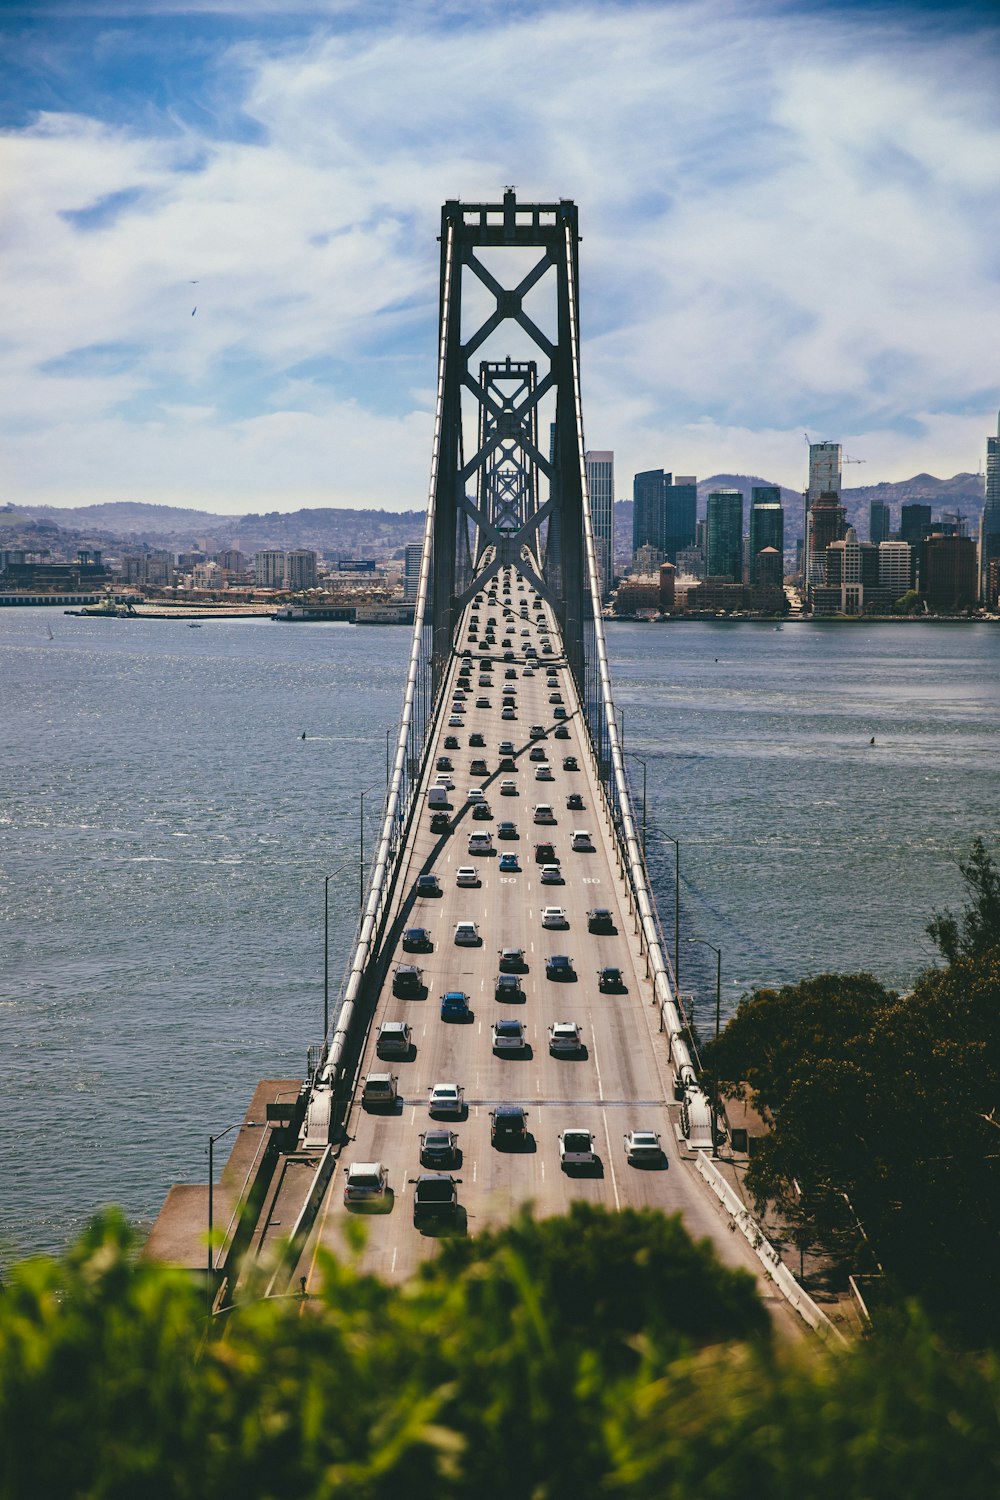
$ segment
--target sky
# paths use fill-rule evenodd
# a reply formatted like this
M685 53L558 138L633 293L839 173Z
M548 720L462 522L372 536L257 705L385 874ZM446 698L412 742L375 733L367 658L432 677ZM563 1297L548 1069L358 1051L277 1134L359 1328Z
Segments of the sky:
M440 205L447 199L496 202L510 183L521 201L576 200L580 215L582 371L586 444L616 452L616 493L630 497L633 472L658 466L679 474L750 473L802 489L807 469L806 436L844 443L846 485L979 469L1000 402L1000 7L990 3L825 3L821 0L532 0L0 0L0 505L145 501L237 514L324 505L417 509L427 502L436 375Z

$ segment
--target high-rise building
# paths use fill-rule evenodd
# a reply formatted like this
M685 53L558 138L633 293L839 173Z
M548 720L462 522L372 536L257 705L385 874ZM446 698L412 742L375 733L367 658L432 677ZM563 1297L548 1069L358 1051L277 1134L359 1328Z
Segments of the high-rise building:
M585 452L585 463L597 564L602 598L606 598L613 584L613 518L614 496L614 455L612 450L593 450Z
M991 564L1000 563L1000 416L998 416L997 437L987 437L986 478L985 504L980 523L979 544L979 565L980 599L991 607L995 607L996 597L990 586Z
M807 576L810 586L825 583L826 550L832 542L844 539L847 530L845 509L840 503L839 494L832 492L821 494L812 501L807 515L809 546L806 556Z
M889 540L890 534L890 509L888 503L874 499L870 504L870 540L873 544L878 545Z
M899 539L907 542L912 546L918 547L925 536L930 535L932 506L928 504L912 502L901 505Z
M682 549L690 547L695 542L697 521L697 482L695 476L676 475L666 493L666 526L664 551L667 559L676 562L677 553Z
M261 588L278 589L285 587L285 552L278 550L261 550L256 553L254 562L256 586Z
M826 536L818 543L814 537L811 516L812 506L823 496L834 496L839 505L842 483L842 449L839 443L824 440L818 443L809 443L809 466L808 485L804 497L803 559L806 585L823 581L825 549L829 542L843 536L843 529L835 536Z
M854 527L847 527L845 536L829 544L826 550L825 565L825 588L840 590L839 613L843 615L858 615L864 613L866 592L879 587L879 550L874 544L859 542Z
M758 577L759 555L768 548L782 556L784 548L784 512L781 502L780 486L754 486L751 490L751 504L749 520L749 560L748 569L749 583L754 584L764 581ZM773 582L774 560L769 558L767 565L768 582ZM781 575L777 581L781 583Z
M416 600L418 591L423 547L422 543L412 543L406 545L404 552L404 573L403 577L404 595L405 600Z
M633 480L633 504L632 549L633 557L643 546L650 546L665 556L666 506L666 491L672 481L672 476L661 469L636 473Z
M913 574L912 549L906 542L885 540L879 544L879 587L891 595L890 603L894 602L911 588Z
M968 537L941 535L933 532L921 543L921 558L919 567L920 591L929 609L950 612L968 609L978 601L979 584L975 543Z
M315 588L317 583L317 555L315 551L307 549L295 549L285 553L285 588L297 591Z
M707 518L707 573L710 578L729 578L738 583L742 583L743 527L743 493L735 489L724 489L711 492L708 497Z

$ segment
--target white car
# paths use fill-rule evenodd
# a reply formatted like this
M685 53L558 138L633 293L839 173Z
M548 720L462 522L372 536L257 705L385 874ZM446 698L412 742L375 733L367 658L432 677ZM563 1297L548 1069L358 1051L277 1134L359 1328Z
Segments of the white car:
M388 1190L388 1173L381 1162L371 1162L351 1163L347 1170L343 1196L345 1204L350 1205L384 1198Z
M456 884L460 887L477 887L479 883L479 875L476 867L463 866L459 866L456 872Z
M454 935L455 944L461 946L478 946L480 941L479 931L476 923L471 921L461 921L456 924Z
M494 1051L523 1050L527 1043L523 1021L514 1018L496 1020L492 1026L492 1047Z
M501 781L500 786L500 795L505 796L518 796L518 789L516 781L510 778Z
M554 779L551 767L547 764L539 764L536 769L535 774L535 779L541 781L551 781Z
M481 788L471 788L467 791L466 800L469 803L483 802L485 799L485 794Z
M464 1111L464 1089L455 1083L448 1082L435 1084L429 1091L428 1107L430 1115L461 1115Z
M560 1165L564 1168L578 1166L590 1166L596 1162L592 1132L586 1129L572 1128L561 1132L558 1137L559 1145Z
M468 854L473 855L489 855L493 853L493 846L492 835L485 833L471 833L468 840Z
M579 852L593 852L594 847L591 835L587 830L575 830L572 835L572 839L571 846L572 850Z
M548 1029L549 1051L554 1055L579 1052L582 1047L581 1029L578 1023L570 1021L558 1021L551 1024Z
M442 787L448 790L454 789L455 783L448 772L437 773L435 780L435 785Z
M463 726L464 721L461 715L451 714L448 720L448 727L454 728Z
M540 872L540 884L563 884L564 882L560 865L542 865Z
M534 807L533 816L533 821L537 824L555 824L557 820L550 804L539 804Z
M637 1166L647 1164L660 1165L663 1155L660 1135L650 1130L630 1130L624 1134L625 1153L629 1163Z
M548 906L541 909L541 923L544 928L567 928L569 924L566 917L566 912L564 908L556 906Z

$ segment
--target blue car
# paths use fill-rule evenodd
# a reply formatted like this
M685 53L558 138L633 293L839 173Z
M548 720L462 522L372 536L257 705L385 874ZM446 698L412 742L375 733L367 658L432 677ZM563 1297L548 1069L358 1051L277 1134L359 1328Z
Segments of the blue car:
M469 997L463 992L447 992L441 997L440 1006L440 1015L443 1020L454 1021L466 1021L472 1018L469 1003Z
M499 863L499 872L519 872L520 869L517 854L505 853L500 856Z

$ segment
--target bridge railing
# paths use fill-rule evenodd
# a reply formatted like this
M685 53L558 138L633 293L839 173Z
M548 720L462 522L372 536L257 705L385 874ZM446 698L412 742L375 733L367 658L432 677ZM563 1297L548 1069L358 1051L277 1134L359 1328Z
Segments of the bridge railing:
M654 903L630 800L624 756L618 731L601 609L600 581L586 468L579 359L579 326L575 279L572 274L573 248L567 226L564 251L567 263L569 294L569 329L579 468L582 488L585 550L590 597L585 644L585 682L580 684L593 750L597 760L609 817L619 844L624 875L629 886L646 956L662 1029L667 1033L677 1081L687 1089L698 1085L666 951L660 937Z
M442 300L442 331L439 349L438 391L433 439L429 495L402 714L386 799L381 834L374 854L368 894L359 918L353 951L335 1011L332 1032L324 1041L323 1057L313 1077L303 1136L306 1145L325 1146L329 1141L333 1123L335 1090L346 1058L351 1034L361 1015L367 970L376 954L392 894L399 854L404 847L423 759L423 748L436 711L428 670L433 645L432 574L435 505L442 430L444 352L446 348L452 256L450 243L446 257L446 283Z

